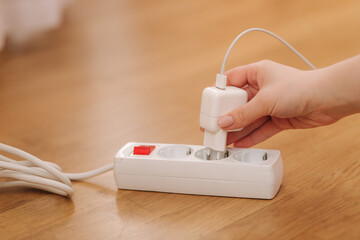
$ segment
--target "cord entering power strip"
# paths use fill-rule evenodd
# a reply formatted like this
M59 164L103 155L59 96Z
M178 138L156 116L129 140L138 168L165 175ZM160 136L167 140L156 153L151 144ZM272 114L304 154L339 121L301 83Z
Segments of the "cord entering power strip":
M231 94L231 87L226 86L227 79L224 74L226 60L234 44L244 35L249 32L258 31L266 33L276 38L288 47L313 69L316 69L312 64L287 42L275 34L267 30L259 28L251 28L239 34L231 44L226 53L220 71L216 78L216 87L204 89L210 94L202 94L207 98L202 105L200 121L204 126L205 131L204 140L204 146L192 145L181 145L142 143L129 143L122 147L116 155L115 162L91 171L80 173L63 173L61 167L53 163L44 161L22 150L0 143L0 150L21 157L20 161L11 158L0 154L0 181L0 188L23 187L35 188L61 195L71 197L74 191L70 180L81 180L98 175L113 169L117 185L121 189L125 189L222 196L272 199L279 190L282 178L282 161L279 150L247 149L234 148L226 149L226 133L217 126L217 119L229 106L228 98ZM241 89L233 89L234 95L239 101L239 105L245 104L247 100ZM218 93L224 94L221 100L217 98ZM223 102L219 104L218 100Z
M283 165L281 155L278 150L251 149L232 148L226 150L219 160L208 160L209 158L205 147L196 145L161 144L155 143L141 143L131 142L123 146L115 156L114 169L114 176L119 189L138 190L190 194L234 197L272 199L277 193L280 187L283 173ZM136 150L138 147L145 148L152 148L153 150L140 153ZM210 158L217 159L216 152L214 151Z

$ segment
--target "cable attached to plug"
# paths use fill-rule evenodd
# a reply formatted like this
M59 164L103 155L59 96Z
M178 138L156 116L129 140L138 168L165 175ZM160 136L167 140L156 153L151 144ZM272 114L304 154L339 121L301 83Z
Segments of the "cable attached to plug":
M26 187L35 188L54 193L59 195L71 197L73 195L74 191L72 187L71 180L81 180L99 175L113 169L113 163L91 171L80 173L63 173L61 168L57 165L53 163L40 160L40 159L22 150L0 143L0 150L17 156L23 159L19 161L4 156L0 154L0 180L5 179L5 181L0 181L0 188L19 187ZM267 30L259 28L251 28L239 34L230 45L222 62L220 74L217 74L216 79L216 87L222 89L226 89L227 78L224 74L226 61L231 50L235 43L244 35L249 32L258 31L266 33L274 37L284 44L298 56L308 65L313 69L317 69L310 62L293 47L279 36Z
M81 180L99 175L113 169L113 163L91 171L80 173L63 173L61 168L57 165L53 163L44 161L26 152L11 146L0 143L0 150L17 156L23 159L19 161L4 156L0 154L0 179L15 179L0 182L0 188L21 187L27 187L39 189L57 194L59 195L71 197L73 195L74 191L72 187L71 180Z
M233 41L229 47L226 53L220 69L220 74L217 74L216 79L216 87L221 89L225 89L226 85L227 78L225 74L225 65L230 52L237 41L244 35L250 32L254 31L258 31L263 32L275 38L285 45L307 64L308 66L314 70L317 68L309 61L299 52L292 46L287 42L279 36L272 32L265 29L259 28L250 28L240 33Z

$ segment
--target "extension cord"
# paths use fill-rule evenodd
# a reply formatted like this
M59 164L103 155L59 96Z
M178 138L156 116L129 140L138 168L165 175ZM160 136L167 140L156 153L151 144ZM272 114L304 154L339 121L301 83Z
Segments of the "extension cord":
M120 189L126 189L167 192L207 195L272 199L276 194L281 184L283 166L279 150L246 149L234 148L221 151L224 147L218 143L222 141L214 141L219 148L214 150L203 146L189 145L127 143L115 156L115 162L91 171L80 173L63 173L60 167L53 163L44 161L22 150L0 143L0 150L20 157L23 160L15 160L0 154L0 179L6 179L0 182L0 188L27 187L39 189L60 195L71 197L74 192L70 180L83 180L114 169L114 173L117 184ZM239 34L231 44L228 49L222 64L220 74L217 75L216 84L217 89L226 89L225 63L230 52L237 40L247 33L253 31L259 31L264 32L276 38L289 48L313 69L317 69L292 46L275 34L267 30L259 28L251 28ZM214 127L212 118L207 126ZM220 110L225 111L223 105ZM222 114L218 110L217 115ZM226 96L222 99L227 101Z
M220 160L215 160L216 156L215 151L211 154L211 160L207 159L206 147L197 145L186 145L130 142L121 148L115 156L114 169L114 176L119 189L137 190L163 192L190 194L235 197L269 199L274 198L280 188L283 172L283 165L280 151L276 150L252 149L231 148L224 152Z

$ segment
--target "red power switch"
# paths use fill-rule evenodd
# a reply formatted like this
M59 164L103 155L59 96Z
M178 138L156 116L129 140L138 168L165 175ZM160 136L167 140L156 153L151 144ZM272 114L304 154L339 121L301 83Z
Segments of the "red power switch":
M150 154L155 148L155 146L151 145L142 145L140 146L135 146L133 152L134 155L150 155Z

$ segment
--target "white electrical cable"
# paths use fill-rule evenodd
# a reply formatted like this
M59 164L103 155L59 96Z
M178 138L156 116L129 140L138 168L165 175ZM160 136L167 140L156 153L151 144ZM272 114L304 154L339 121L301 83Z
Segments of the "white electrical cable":
M232 48L238 40L239 39L244 35L247 33L254 31L258 31L266 33L272 36L281 42L285 45L298 56L309 66L313 69L315 70L317 68L307 60L304 56L288 43L280 37L277 35L265 29L259 28L252 28L248 29L239 34L233 41L229 47L227 51L221 66L221 70L219 74L224 75L225 69L225 65L229 54Z
M70 179L71 180L80 180L98 175L113 169L113 165L112 163L97 169L91 171L80 173L63 173L60 167L54 163L43 161L36 157L22 150L0 143L0 151L6 152L17 156L23 159L19 161L4 156L0 154L0 179L6 179L9 181L0 181L0 188L19 187L28 187L40 189L64 196L71 197L74 193ZM15 179L15 181L9 180L7 179Z
M0 155L0 188L19 187L28 187L40 189L64 196L71 197L74 192L70 180L81 180L98 175L113 169L113 163L109 164L97 169L91 171L80 173L63 173L61 168L57 165L53 163L40 160L40 159L26 152L16 148L0 143L0 150L17 156L23 159L19 161ZM251 28L239 34L231 44L227 51L221 67L221 74L218 74L217 79L217 83L216 85L225 90L226 85L226 76L224 76L225 64L229 54L232 48L239 38L240 38L245 34L252 31L259 31L264 32L274 37L280 41L293 51L297 55L307 64L313 69L317 69L312 64L287 42L275 34L267 30L259 28ZM1 181L3 178L6 181Z

